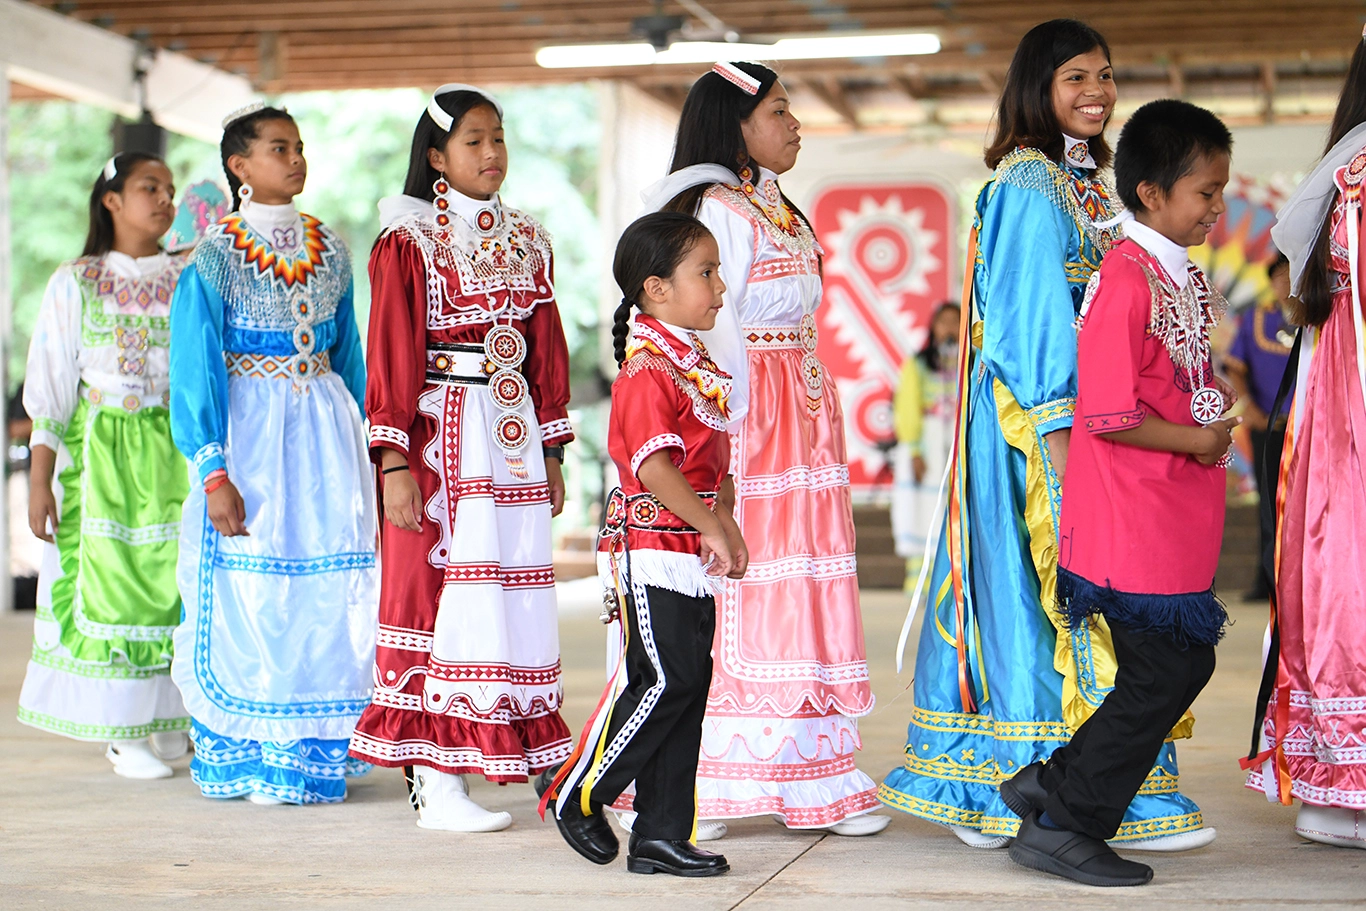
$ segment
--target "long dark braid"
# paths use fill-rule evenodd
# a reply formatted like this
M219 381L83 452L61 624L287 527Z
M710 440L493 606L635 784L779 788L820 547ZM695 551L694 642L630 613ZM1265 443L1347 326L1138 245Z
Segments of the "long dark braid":
M629 333L629 325L631 309L635 304L624 297L614 313L612 330L613 350L618 368L624 363L625 357L626 343Z

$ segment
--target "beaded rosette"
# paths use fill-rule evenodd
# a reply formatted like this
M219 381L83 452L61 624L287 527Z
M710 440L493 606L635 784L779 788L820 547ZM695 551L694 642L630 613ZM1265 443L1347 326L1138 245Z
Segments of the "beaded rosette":
M527 352L527 344L520 332L511 325L494 325L485 337L484 344L486 371L491 372L489 379L490 397L499 412L493 423L493 440L504 454L510 473L522 480L528 479L529 475L523 454L531 438L531 427L519 411L528 398L529 386L520 369Z

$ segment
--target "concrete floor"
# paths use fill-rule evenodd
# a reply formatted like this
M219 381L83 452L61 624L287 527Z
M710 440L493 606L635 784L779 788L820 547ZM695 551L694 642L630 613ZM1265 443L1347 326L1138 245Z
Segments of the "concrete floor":
M321 807L262 807L200 798L181 759L174 778L155 782L129 782L113 775L100 746L68 741L21 726L13 717L31 632L31 615L0 615L0 909L377 909L634 909L665 901L671 911L718 909L1047 908L1146 907L1333 908L1366 905L1366 853L1308 844L1292 834L1293 812L1242 788L1237 758L1245 751L1266 609L1259 605L1234 605L1236 623L1220 650L1220 668L1197 704L1197 738L1180 745L1183 790L1200 804L1220 835L1210 848L1180 856L1146 855L1157 875L1150 887L1100 892L1015 867L1003 851L970 850L941 828L889 810L894 822L881 836L863 839L789 833L766 818L736 822L716 848L727 854L734 872L718 879L695 881L627 874L623 860L601 869L572 854L551 824L538 821L531 786L474 785L475 795L486 807L511 811L515 825L503 833L471 836L417 829L398 772L380 769L354 784L346 804ZM877 780L898 762L910 705L910 672L897 676L892 654L905 603L894 593L867 593L864 607L877 708L861 723L865 746L860 765ZM588 604L566 609L562 620L567 722L577 732L601 688L602 629Z

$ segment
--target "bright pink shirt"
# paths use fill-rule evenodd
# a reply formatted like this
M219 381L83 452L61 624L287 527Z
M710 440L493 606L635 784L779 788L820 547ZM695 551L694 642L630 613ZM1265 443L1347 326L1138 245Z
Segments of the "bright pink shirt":
M1208 591L1213 582L1222 540L1225 502L1225 469L1201 465L1191 455L1144 449L1114 441L1109 433L1137 426L1152 414L1175 424L1199 426L1191 411L1192 385L1213 386L1207 331L1222 312L1217 294L1205 294L1208 284L1202 272L1189 264L1189 277L1201 294L1206 330L1198 335L1204 362L1193 383L1188 370L1178 368L1163 340L1164 302L1151 286L1150 278L1176 288L1155 257L1133 240L1125 240L1107 253L1079 336L1077 405L1065 471L1060 521L1059 566L1090 582L1132 594L1182 594Z

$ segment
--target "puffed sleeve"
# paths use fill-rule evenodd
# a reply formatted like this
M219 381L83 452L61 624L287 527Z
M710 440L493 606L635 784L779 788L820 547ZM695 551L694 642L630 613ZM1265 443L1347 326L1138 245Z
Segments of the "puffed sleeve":
M363 419L365 411L364 406L366 388L366 370L355 317L354 298L354 281L348 283L335 314L336 339L329 351L332 370L339 375L355 400Z
M1088 432L1105 433L1131 429L1141 424L1147 415L1147 409L1139 399L1138 386L1140 370L1143 364L1146 330L1152 307L1149 286L1140 266L1124 257L1111 257L1103 268L1096 293L1079 337L1078 358L1080 421Z
M212 472L226 467L224 455L228 415L228 381L223 353L225 303L218 293L207 285L193 261L182 273L175 290L170 311L170 365L171 425L173 440L181 452L195 464L201 481Z
M63 265L49 280L37 317L26 363L23 403L34 424L29 444L46 446L56 452L77 405L80 377L78 360L80 348L81 291L71 268Z
M568 348L557 304L553 298L538 305L525 323L527 350L524 370L540 430L542 445L552 446L563 445L574 439L573 429L568 419L567 407L570 397ZM553 259L546 267L553 288Z
M620 435L632 474L638 477L640 466L648 456L663 449L671 452L670 458L676 466L682 466L686 455L686 448L679 422L679 390L665 368L646 367L627 374L623 372L613 386L612 405L614 431Z
M716 199L704 199L697 216L708 228L717 240L720 256L720 273L726 289L714 329L699 333L709 353L719 367L735 379L728 405L731 428L737 427L747 413L749 397L748 359L742 331L744 303L749 275L755 254L755 229L749 222Z
M912 357L907 360L902 369L900 380L893 399L893 412L896 441L910 445L914 453L919 454L922 431L924 406L923 399L923 387L918 358Z
M381 448L390 448L408 454L410 446L409 432L415 417L418 397L425 383L426 328L426 298L425 265L420 252L400 231L390 231L378 240L371 254L368 266L371 288L371 307L368 332L369 369L365 387L365 411L369 416L371 457L378 463Z
M1073 223L1041 190L998 181L982 216L979 243L988 279L982 351L987 368L1005 384L1040 435L1071 426L1076 394L1076 313L1065 269ZM1015 169L1047 167L1041 162L1030 162Z

